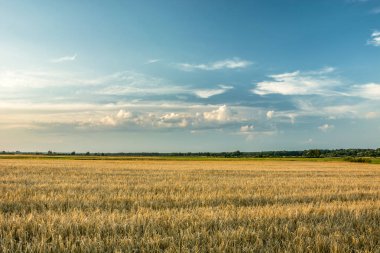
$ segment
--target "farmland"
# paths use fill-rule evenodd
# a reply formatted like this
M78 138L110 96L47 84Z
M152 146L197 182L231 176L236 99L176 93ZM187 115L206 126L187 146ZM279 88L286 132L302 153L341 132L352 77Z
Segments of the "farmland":
M282 160L198 160L112 160L37 159L30 157L23 159L6 158L0 160L0 252L220 252L380 252L380 166L376 164L361 164L338 161Z

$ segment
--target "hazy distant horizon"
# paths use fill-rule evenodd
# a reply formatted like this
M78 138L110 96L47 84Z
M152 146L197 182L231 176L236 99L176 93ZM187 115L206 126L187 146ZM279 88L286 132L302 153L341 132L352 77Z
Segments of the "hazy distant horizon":
M283 150L358 148L379 148L380 135L380 0L263 1L111 1L33 1L0 1L0 151L45 152L49 151L106 153L125 152L203 152Z

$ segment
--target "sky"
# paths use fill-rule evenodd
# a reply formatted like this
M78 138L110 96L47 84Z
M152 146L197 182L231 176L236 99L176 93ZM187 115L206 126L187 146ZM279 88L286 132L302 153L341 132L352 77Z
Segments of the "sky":
M263 0L249 1L205 0L78 1L18 0L10 1L0 0L0 150L14 151L101 152L198 152L288 150L351 148L380 148L380 0Z

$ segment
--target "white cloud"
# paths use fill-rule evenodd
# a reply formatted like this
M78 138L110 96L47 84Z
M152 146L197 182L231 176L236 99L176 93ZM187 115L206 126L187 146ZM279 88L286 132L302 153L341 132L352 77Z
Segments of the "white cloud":
M100 119L100 124L106 126L115 126L119 123L118 122L114 117L108 116L106 116Z
M304 72L298 71L287 73L273 75L269 76L272 80L268 81L259 82L255 88L251 90L254 93L260 95L274 94L291 95L310 95L314 94L323 95L327 95L336 94L332 88L340 84L340 81L336 79L326 76L330 73L334 71L334 68L329 67L321 70L315 71Z
M374 112L373 111L365 113L365 118L369 119L373 119L379 117L380 115L380 113L378 112Z
M305 73L307 74L314 75L322 75L331 73L335 71L336 69L334 67L328 66L326 67L324 67L321 69L313 71L309 71Z
M318 127L321 131L326 132L334 128L334 126L333 125L325 124L323 125L322 125Z
M197 96L201 98L208 98L213 96L222 94L231 89L233 89L233 87L232 86L220 85L219 84L219 89L207 89L195 90L194 93Z
M188 126L191 119L192 118L188 115L183 113L182 114L178 113L168 113L161 116L159 122L158 120L158 124L159 126L168 127L177 127L184 128Z
M134 115L131 112L123 110L122 108L121 111L120 109L116 116L117 119L121 119L121 120L130 118Z
M319 108L315 107L313 110L317 113L322 115L326 115L333 119L339 117L349 117L350 115L353 116L358 116L360 109L358 105L336 105L332 106L326 106Z
M170 82L164 79L143 74L131 71L125 71L123 72L118 72L111 75L101 77L90 80L87 80L87 84L102 86L106 86L97 90L95 94L108 95L135 95L137 94L142 95L147 94L152 95L173 94L177 94L188 93L187 87L183 87L171 84Z
M377 46L375 47L380 46L380 31L375 30L371 35L371 39L367 41L369 42L366 42L370 45Z
M254 138L256 133L254 133L254 126L252 125L245 125L240 127L240 131L236 134L244 135L247 142L248 141L252 141Z
M150 76L139 73L129 71L113 73L112 75L102 77L90 80L87 80L87 84L98 85L112 84L96 91L97 94L108 95L135 95L137 94L142 95L147 94L151 95L182 94L194 94L201 98L207 98L224 93L234 87L226 85L218 85L219 88L213 89L192 89L187 86L181 86L175 85L164 79Z
M252 132L254 130L254 126L252 125L244 125L246 126L241 126L240 128L240 132L245 132L243 133Z
M53 63L58 63L70 61L75 61L77 57L77 54L75 54L71 56L64 56L59 58L53 59L50 61Z
M330 104L324 100L318 99L313 101L301 99L294 100L296 108L298 109L294 112L300 117L321 117L327 119L333 119L333 120L346 118L347 119L367 119L372 118L376 113L380 113L378 109L380 107L379 100L375 100L369 99L357 101L349 104L345 104L341 102L337 104Z
M290 113L287 115L290 120L291 123L294 124L295 124L295 119L296 121L297 114L293 113Z
M11 70L6 70L4 71L0 71L0 88L5 88L13 90L20 91L20 88L38 88L53 87L71 85L79 81L71 74L60 72L35 71Z
M223 89L206 89L202 90L196 90L194 91L195 95L201 98L207 98L217 95L222 94L226 91Z
M105 126L109 126L114 127L122 124L128 121L128 120L132 120L134 115L130 112L123 109L120 109L117 113L113 113L100 118L99 122L95 119L93 119L85 120L84 123L88 123L88 124L96 126L98 125Z
M350 94L354 96L357 96L369 99L376 100L380 100L380 84L374 83L369 83L367 84L361 85L357 85L353 86L353 87Z
M151 64L156 63L161 61L161 59L150 59L145 63L147 64Z
M105 93L109 92L111 94L119 92L141 92L141 90L154 89L158 90L163 89L166 93L168 87L173 88L171 84L168 83L168 81L161 78L155 77L132 71L125 71L113 73L109 75L103 75L94 78L92 74L89 73L85 74L50 71L16 70L2 70L0 73L0 87L25 88L67 87L68 86L76 87L93 86L98 86L97 88L107 87L104 91Z
M93 116L88 120L81 125L98 126L118 127L123 126L134 126L138 128L182 128L191 127L193 130L205 128L211 129L215 127L219 127L224 124L233 122L237 123L244 119L237 117L232 117L233 115L232 110L225 105L223 105L214 110L201 112L199 111L195 111L165 112L159 111L155 112L151 111L152 112L141 111L137 113L132 113L128 111L121 110L117 113L109 113L97 119ZM247 126L247 131L253 130L253 126Z
M231 59L227 59L219 61L209 63L205 64L197 64L183 63L179 64L179 68L185 71L202 70L209 71L225 69L238 69L245 68L252 64L252 62L246 60L242 60L238 58L233 58Z
M270 112L269 110L266 114L266 116L268 119L272 119L274 115L274 111L272 109Z
M217 109L210 112L204 112L203 115L205 120L210 121L216 121L223 122L227 121L231 119L232 115L231 109L226 105L222 105L224 106L221 106Z
M132 71L127 71L117 72L109 75L105 75L89 78L90 74L84 74L49 71L45 72L41 71L24 71L26 70L14 71L0 70L0 94L1 98L13 96L22 92L31 95L32 89L51 88L58 88L71 87L71 90L88 95L108 95L112 96L129 95L139 96L142 95L182 95L191 94L203 98L207 98L224 93L234 87L221 84L217 88L211 89L199 89L188 86L174 84L165 79L144 74ZM85 88L91 86L91 89Z
M84 100L89 97L112 96L132 96L141 97L145 95L155 96L172 95L176 95L177 99L184 100L188 98L186 95L194 95L204 99L217 95L222 94L233 88L232 86L221 84L214 88L208 89L201 89L189 86L175 84L165 79L144 74L132 71L125 71L89 78L90 74L86 74L59 72L53 71L49 72L37 71L24 71L26 70L14 71L0 70L0 98L3 102L10 98L25 97L34 97L40 101L45 94L40 92L42 88L59 88L59 92L63 90L66 94L53 91L55 96L50 96L49 100L57 99L59 97L65 101L66 97L70 93L71 98L81 96Z

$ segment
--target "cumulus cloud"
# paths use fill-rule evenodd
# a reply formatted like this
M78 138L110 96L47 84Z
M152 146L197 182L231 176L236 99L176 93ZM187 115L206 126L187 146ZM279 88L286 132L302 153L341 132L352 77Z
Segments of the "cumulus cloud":
M77 54L76 54L69 56L65 56L57 58L51 60L52 63L58 63L70 61L75 61L77 57Z
M115 126L119 123L118 122L114 117L108 116L104 116L106 117L101 118L99 123L101 124L99 125L110 126Z
M210 112L204 112L203 115L205 120L210 121L217 121L224 122L230 120L232 116L232 112L230 108L226 105L222 105L217 109Z
M117 120L118 119L122 119L120 120L131 118L133 116L131 112L123 110L122 108L116 115Z
M272 119L274 115L274 111L272 109L270 112L269 110L266 114L266 116L268 119Z
M181 70L187 71L202 70L209 71L225 69L240 69L245 68L252 64L252 62L245 60L244 60L237 58L233 58L231 59L227 59L219 61L217 61L205 64L199 64L181 63L178 65Z
M377 46L375 47L380 46L380 31L376 30L377 31L372 32L371 37L368 41L367 43L370 45Z
M273 80L258 82L256 88L250 90L254 93L260 95L274 94L289 95L310 95L314 94L323 95L329 95L336 92L333 92L332 88L340 84L339 80L330 77L327 75L335 70L330 67L321 70L315 71L304 72L298 71L292 72L273 75L268 76Z
M133 117L133 115L131 112L121 109L115 114L105 116L100 119L99 122L92 122L96 125L111 126L116 126L121 124L125 122Z
M189 120L191 120L191 118L190 116L186 114L174 113L168 113L161 116L159 122L158 120L158 124L159 126L168 127L177 127L184 128L188 126L189 124Z
M332 125L326 124L324 124L318 127L320 131L321 130L322 132L326 132L334 128L334 126Z
M221 126L231 124L238 124L246 121L246 119L232 111L228 106L223 105L211 111L210 105L204 108L200 107L188 108L185 110L176 108L176 112L167 112L168 110L164 108L154 108L157 110L148 110L136 107L137 111L132 112L121 109L117 112L107 111L92 113L92 116L86 119L86 112L82 116L82 120L76 120L73 124L78 124L82 127L111 127L116 128L141 129L185 128L189 127L193 130L220 128ZM252 130L254 126L248 126L247 130Z

